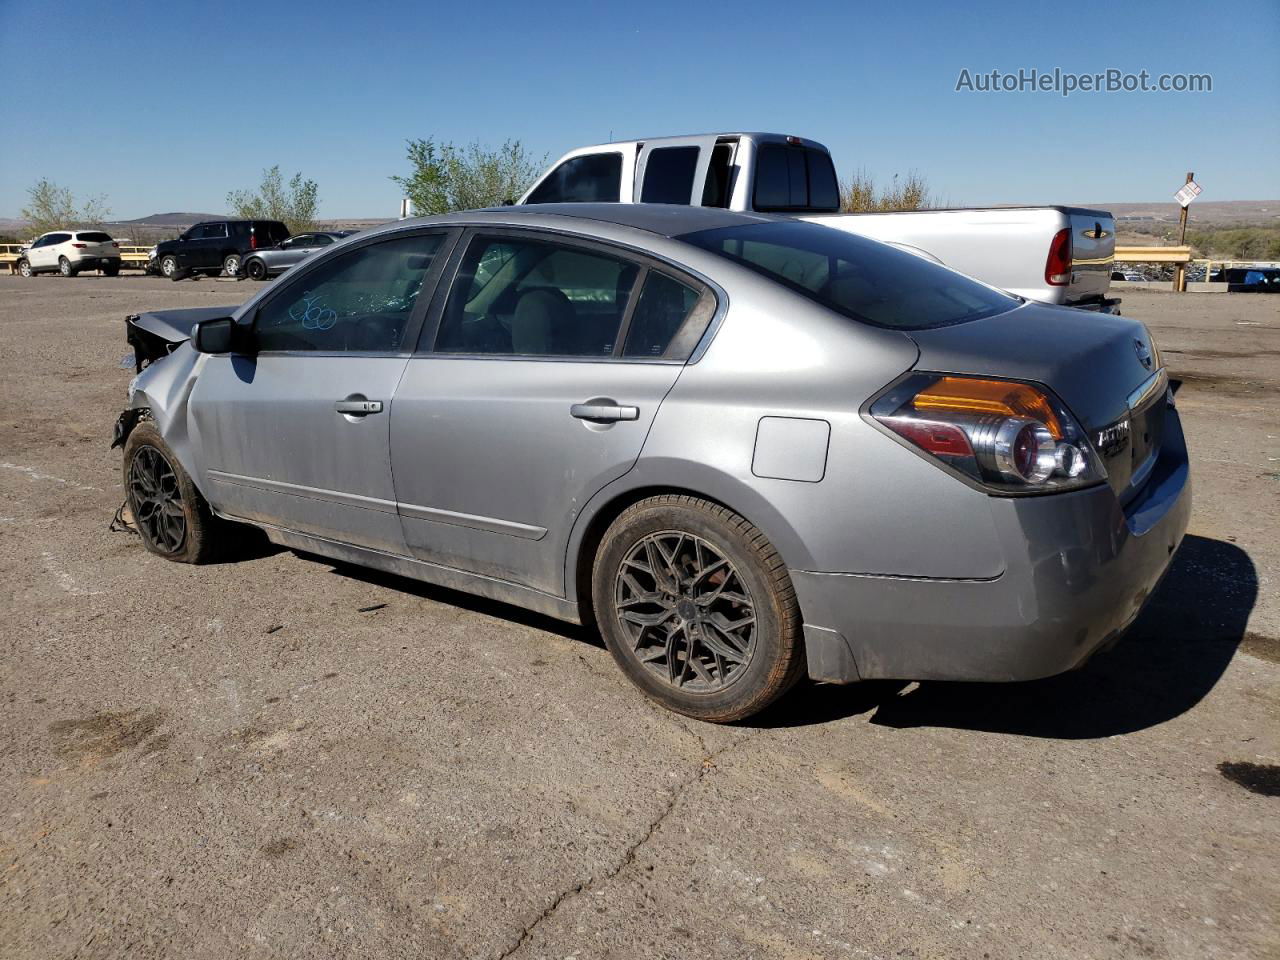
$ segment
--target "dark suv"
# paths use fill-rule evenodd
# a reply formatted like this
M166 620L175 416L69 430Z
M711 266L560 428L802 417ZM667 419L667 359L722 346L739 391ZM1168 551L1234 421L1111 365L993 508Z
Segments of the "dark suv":
M271 247L288 238L291 234L282 222L270 220L215 220L195 224L176 240L165 241L157 245L155 257L160 273L176 281L194 273L238 275L243 260L251 251Z

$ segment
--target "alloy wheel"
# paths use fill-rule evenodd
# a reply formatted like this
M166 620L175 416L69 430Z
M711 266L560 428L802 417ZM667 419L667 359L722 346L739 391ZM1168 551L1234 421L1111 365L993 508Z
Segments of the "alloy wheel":
M135 520L150 541L164 553L176 553L182 547L186 534L186 522L180 486L175 470L162 453L153 447L143 446L137 452L130 467L129 478L129 495Z
M744 580L722 550L702 538L681 531L664 531L645 536L625 555L615 578L615 612L634 657L647 669L672 687L691 692L719 691L734 681L749 663L755 646L756 620L753 600Z
M229 276L237 276L239 272L241 263L240 258L234 255L230 255L224 259L224 272Z

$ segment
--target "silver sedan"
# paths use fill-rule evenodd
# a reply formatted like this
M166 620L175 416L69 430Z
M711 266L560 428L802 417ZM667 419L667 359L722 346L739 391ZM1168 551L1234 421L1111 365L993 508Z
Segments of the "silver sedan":
M737 720L763 709L803 676L837 684L872 678L1014 681L1071 670L1124 632L1160 580L1185 532L1191 503L1187 454L1168 376L1147 330L1137 321L1026 302L937 264L867 239L800 221L689 207L604 204L493 210L394 223L315 256L238 309L156 312L129 319L140 372L117 428L127 500L148 550L175 561L202 562L218 553L233 522L259 526L278 544L483 595L598 629L622 671L648 695L671 709L712 722Z
M264 280L284 272L320 250L354 233L354 231L338 231L334 232L315 232L295 235L271 247L251 252L245 256L242 268L247 277L256 280Z

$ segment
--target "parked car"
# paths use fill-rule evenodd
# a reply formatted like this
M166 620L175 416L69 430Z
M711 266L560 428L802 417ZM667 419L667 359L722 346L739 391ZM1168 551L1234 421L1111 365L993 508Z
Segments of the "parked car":
M1111 275L1111 281L1146 282L1146 276L1135 272L1117 271L1113 271Z
M1107 296L1114 253L1115 225L1110 212L1066 206L940 209L901 212L841 214L837 174L826 146L806 138L768 133L731 133L625 141L578 148L564 155L519 199L521 204L572 202L647 202L715 207L739 211L784 214L916 250L955 269L1020 296L1044 302L1110 311L1120 302Z
M315 255L240 307L149 312L126 323L140 369L114 439L124 446L123 484L146 549L176 562L213 558L231 520L255 525L286 547L452 587L598 627L619 667L651 698L689 716L727 722L759 711L804 675L834 683L877 678L1013 681L1070 670L1122 633L1152 594L1185 532L1191 503L1187 454L1166 371L1146 327L1134 320L1025 301L883 243L802 221L680 206L585 204L466 213L392 223Z
M274 246L291 236L283 223L271 220L214 220L195 224L177 239L165 241L157 245L154 258L162 274L176 281L195 273L238 275L244 258L254 251Z
M256 250L244 259L242 269L249 278L261 281L284 272L304 259L321 249L355 233L355 231L331 231L306 233L292 236L269 248Z
M26 278L42 272L56 272L66 277L73 277L83 270L96 269L109 276L117 276L121 266L119 246L107 233L97 230L63 230L43 234L23 251L17 265L19 273Z

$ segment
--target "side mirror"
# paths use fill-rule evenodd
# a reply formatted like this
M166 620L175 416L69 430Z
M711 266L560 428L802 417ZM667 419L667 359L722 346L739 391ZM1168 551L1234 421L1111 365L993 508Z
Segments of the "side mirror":
M235 352L246 353L248 344L249 332L238 326L232 318L219 318L200 322L194 327L192 341L195 350L202 353L219 354Z

